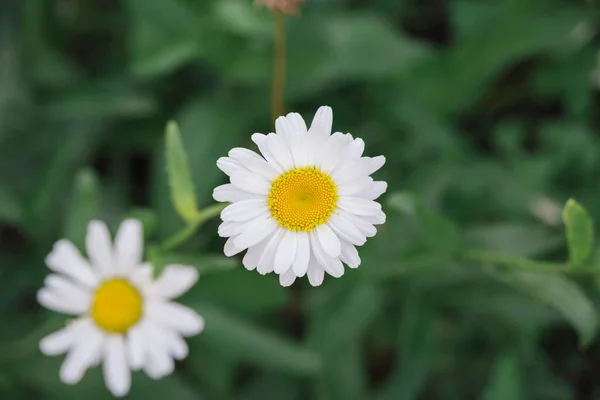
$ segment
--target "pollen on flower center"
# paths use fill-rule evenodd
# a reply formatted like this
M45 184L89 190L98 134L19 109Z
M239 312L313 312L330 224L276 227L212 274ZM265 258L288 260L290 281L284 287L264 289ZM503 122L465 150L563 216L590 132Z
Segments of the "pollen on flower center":
M138 322L142 314L142 297L137 289L125 279L112 279L101 284L95 292L91 311L91 315L96 324L105 331L112 333L125 333L127 330Z
M306 167L304 168L295 168L286 172L273 181L267 202L272 217L276 219L279 225L293 231L311 231L316 227L327 222L334 210L338 201L337 186L330 175L315 167Z

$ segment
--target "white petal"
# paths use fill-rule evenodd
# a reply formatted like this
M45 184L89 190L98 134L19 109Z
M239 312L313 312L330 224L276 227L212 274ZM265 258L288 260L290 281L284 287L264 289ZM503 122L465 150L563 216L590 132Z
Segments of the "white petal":
M361 157L364 151L365 145L364 141L360 138L355 138L350 144L348 148L348 152L346 160L348 161L357 160Z
M268 239L266 239L261 242L255 245L256 246L249 247L246 253L243 258L242 262L245 268L249 270L253 270L256 269L259 260L266 246Z
M230 176L238 172L247 172L245 168L241 166L238 162L228 157L220 157L217 161L217 167L227 175Z
M237 161L248 170L260 175L269 181L274 180L280 173L273 167L262 157L256 153L248 149L242 148L235 148L229 151L229 156Z
M99 277L87 261L81 255L77 249L70 241L64 240L60 240L54 244L52 251L46 258L45 262L51 270L69 276L74 280L78 281L87 286L93 288L99 283Z
M305 134L307 130L306 124L301 116L297 113L290 113L286 116L277 118L275 125L276 125L276 133L287 141L295 137Z
M153 345L166 350L169 355L175 359L180 360L184 359L188 355L189 349L184 339L173 330L165 327L159 324L155 323L149 321L146 330L146 335L150 337Z
M65 314L78 315L87 312L88 308L88 304L84 303L77 303L70 301L46 288L42 288L37 293L37 301L43 306L51 310Z
M373 184L373 179L369 177L365 177L342 184L338 184L338 196L361 196L365 192L371 188Z
M311 253L308 233L304 232L299 232L297 235L297 249L296 256L292 265L292 269L297 276L301 277L305 275L307 271Z
M327 255L323 249L316 233L312 231L309 235L310 239L312 253L319 264L324 268L326 272L332 276L337 278L342 276L344 272L343 266L339 258L334 258Z
M307 133L307 126L304 120L301 116L300 114L294 112L292 113L288 113L286 117L287 117L288 122L292 125L293 130L296 135L302 135Z
M333 170L336 165L342 160L345 154L344 150L348 147L346 140L345 135L340 132L336 132L329 137L324 145L324 154L326 154L321 161L320 164L321 169L328 172Z
M353 245L347 242L342 241L342 249L341 253L340 258L343 262L351 268L358 268L361 262L361 260L357 250Z
M235 242L238 236L232 236L225 242L224 249L224 253L227 257L231 257L236 255L243 251L245 249L236 245Z
M262 196L247 192L244 191L229 183L216 187L213 191L213 197L215 201L222 202L235 202L248 199L257 198L261 198Z
M146 308L147 315L154 321L174 330L184 336L192 336L201 332L204 328L204 319L191 309L178 303L172 302L150 301Z
M347 147L344 148L344 153L343 158L336 168L343 168L348 166L348 164L352 164L359 168L358 171L367 175L364 170L361 169L362 163L361 165L360 159L365 149L365 142L361 138L357 138L349 142Z
M101 350L104 339L102 333L92 326L91 320L87 320L85 323L86 326L80 329L78 337L71 347L60 369L59 374L61 381L68 384L74 384L80 381L87 369L93 364Z
M340 242L338 238L332 230L327 224L322 224L315 229L317 237L323 249L327 255L333 258L338 257L341 251Z
M351 213L350 212L340 211L340 216L341 216L349 221L354 224L361 233L368 238L376 235L377 230L372 224L365 220L365 218Z
M172 358L168 353L167 349L155 347L150 347L146 356L146 361L144 367L145 372L151 379L159 379L171 374L174 370L174 362Z
M65 353L79 338L83 330L87 327L89 327L89 322L84 319L80 319L71 323L64 328L46 336L40 342L40 351L45 355L51 356Z
M217 232L220 237L227 237L239 235L243 230L247 222L241 222L225 221L220 224Z
M363 169L367 175L371 175L378 170L384 165L386 160L384 156L380 155L375 157L362 157L360 160L360 164Z
M131 385L131 372L127 363L124 339L121 335L111 335L106 339L105 348L105 354L103 366L103 370L105 383L110 392L116 397L123 397L129 392Z
M176 360L182 360L186 358L189 352L188 346L185 340L180 336L174 333L170 332L170 334L167 339L168 341L167 345L168 345L169 354Z
M285 116L279 116L275 121L276 134L281 138L288 143L293 139L296 134L292 125Z
M307 274L309 282L313 287L319 286L323 283L324 277L324 271L323 267L319 265L315 259L311 257L308 267Z
M267 136L259 133L256 133L251 136L252 141L256 144L260 151L263 156L267 161L277 172L281 174L284 170L277 162L273 155L271 153L268 147L267 142Z
M279 276L280 284L283 287L287 287L291 286L294 282L296 278L295 274L291 268L290 267L287 271Z
M230 178L231 183L241 190L260 195L267 195L270 190L270 183L260 175L251 172L241 171L233 174Z
M236 238L234 243L237 248L245 249L259 243L272 233L278 226L276 222L273 219L269 218L260 220L261 219L254 220L248 223L244 231L238 236Z
M288 231L284 233L282 238L276 250L274 262L274 271L276 274L280 274L286 271L291 267L294 260L296 256L297 242L297 233L292 231Z
M335 213L331 215L328 223L335 233L342 239L356 245L363 245L366 241L366 236L360 232L358 228L352 223L340 215Z
M91 299L91 293L87 288L83 288L77 285L73 282L62 276L55 274L50 274L45 278L44 283L47 289L48 289L66 302L83 303L87 309L89 306Z
M290 150L295 167L303 168L307 166L308 141L305 135L292 138L290 146Z
M372 215L376 214L382 210L381 205L375 201L354 197L347 197L341 196L337 202L337 206L341 209L353 214L363 216Z
M236 222L247 221L261 215L269 212L266 201L262 199L251 199L249 200L244 200L231 204L223 209L220 215L223 221L232 221Z
M263 275L273 272L274 268L274 262L276 251L278 247L280 241L285 231L281 228L277 228L267 243L263 252L262 253L257 266L257 271Z
M387 183L382 181L375 181L377 182L373 182L372 186L367 190L359 195L359 196L368 200L374 200L378 198L384 193L386 192L387 188Z
M368 176L368 169L361 164L361 156L364 150L364 140L357 138L345 148L343 159L331 172L331 174L338 184L344 183L348 181L354 180L361 176Z
M167 265L161 274L151 286L150 289L152 294L161 296L162 298L169 299L177 298L189 290L197 281L199 276L198 270L194 267L181 265Z
M361 168L356 165L356 160L350 160L352 161L346 162L342 165L339 165L330 172L332 178L338 186L342 186L355 181L368 177Z
M277 135L270 133L267 137L267 145L269 146L269 150L275 159L277 160L278 164L282 166L284 170L288 170L294 168L294 163L290 152L287 147L284 143Z
M314 135L320 139L324 139L331 134L333 118L332 111L331 107L325 106L321 106L317 111L310 126L309 133Z
M141 369L144 365L145 361L145 351L144 347L145 339L142 327L143 327L144 322L140 322L128 330L126 340L126 354L128 362L132 370L136 371Z
M107 226L103 222L97 221L91 221L88 225L86 237L86 249L90 260L93 266L104 276L110 276L114 271L114 260L111 242L110 233Z
M126 219L121 224L115 238L114 249L116 261L121 272L126 272L130 271L142 262L143 244L143 227L141 222L136 219Z
M370 223L376 225L380 225L386 222L386 216L384 212L382 211L378 213L370 216L368 216L362 217Z
M153 280L153 275L154 269L152 263L143 263L133 270L131 272L129 276L130 281L138 287L145 287L151 284Z

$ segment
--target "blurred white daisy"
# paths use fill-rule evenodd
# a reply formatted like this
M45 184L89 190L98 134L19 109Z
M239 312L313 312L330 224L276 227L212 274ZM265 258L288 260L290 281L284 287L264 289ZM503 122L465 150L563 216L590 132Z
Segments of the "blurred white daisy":
M376 235L375 225L384 223L386 218L379 203L375 201L387 188L386 182L375 181L369 176L383 166L386 157L363 157L364 143L362 139L338 132L332 134L332 108L324 106L318 109L309 130L300 114L294 113L276 119L276 133L265 135L256 133L251 137L263 156L244 148L235 148L217 161L218 167L230 177L230 183L215 188L213 196L216 201L233 203L221 212L223 222L219 227L219 235L228 238L223 251L229 257L248 249L242 261L248 270L256 269L262 274L273 272L279 274L281 286L289 286L299 277L307 275L312 286L319 286L323 281L325 272L336 278L344 274L344 264L356 269L361 261L356 247L364 244L367 238Z
M46 259L47 265L54 273L46 277L43 288L38 291L37 297L40 304L49 309L78 317L64 328L42 339L40 343L41 351L47 355L67 354L59 373L61 381L71 385L79 382L88 368L102 363L105 384L114 396L119 397L128 394L131 384L131 370L144 370L152 379L158 379L172 373L174 369L174 359L180 360L187 356L188 348L183 336L195 335L203 330L204 320L192 310L171 300L186 292L198 280L198 271L193 267L177 265L168 265L158 278L154 281L152 264L142 263L143 236L141 223L137 220L130 219L122 222L112 247L109 230L103 222L95 221L89 222L86 238L86 247L89 261L84 258L72 243L66 240L58 241Z

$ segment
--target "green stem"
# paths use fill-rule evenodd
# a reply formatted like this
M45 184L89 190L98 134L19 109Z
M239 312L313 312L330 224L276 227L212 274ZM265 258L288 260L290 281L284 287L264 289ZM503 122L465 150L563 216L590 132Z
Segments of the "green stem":
M285 85L286 63L286 41L285 18L284 14L278 11L274 11L275 25L275 45L274 68L273 75L272 98L272 114L273 122L280 116L284 115L284 95Z
M471 261L483 263L499 265L507 267L518 268L541 272L558 273L575 273L582 274L595 273L598 271L595 271L590 268L581 268L573 269L567 264L547 262L538 261L534 261L524 258L503 255L492 252L479 250L469 250L460 254L460 258L467 261Z
M202 224L208 220L220 214L220 212L229 204L225 203L218 203L200 210L198 217L173 236L165 241L160 247L164 251L172 250L180 246L192 236L193 236Z

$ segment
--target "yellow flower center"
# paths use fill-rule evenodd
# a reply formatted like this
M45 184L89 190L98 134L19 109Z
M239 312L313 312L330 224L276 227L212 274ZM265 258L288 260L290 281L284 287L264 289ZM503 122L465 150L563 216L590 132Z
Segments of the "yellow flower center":
M96 291L94 296L91 313L92 318L99 327L108 332L113 333L125 333L127 330L138 322L142 314L142 298L137 289L126 280L122 279L112 279L101 284Z
M337 187L330 175L315 167L306 167L304 168L295 168L286 172L273 181L267 202L272 217L276 219L279 225L293 231L311 231L316 227L327 222L335 208L338 200Z

